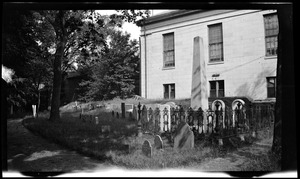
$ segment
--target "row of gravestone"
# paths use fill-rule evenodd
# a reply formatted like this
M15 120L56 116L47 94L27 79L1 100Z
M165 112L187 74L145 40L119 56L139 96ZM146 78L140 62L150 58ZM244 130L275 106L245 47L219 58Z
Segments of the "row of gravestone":
M83 122L87 122L91 123L95 122L95 125L99 125L99 120L98 116L93 117L93 115L80 115L80 117ZM110 133L111 131L111 126L109 125L101 125L101 132L104 133Z
M175 150L178 149L193 149L194 147L194 135L190 128L188 124L184 122L181 122L176 130L174 134L174 143L173 147ZM152 147L150 142L148 141L150 140L145 140L142 146L142 153L148 157L152 157ZM154 139L154 148L157 149L163 149L163 142L160 136L158 135L156 135Z

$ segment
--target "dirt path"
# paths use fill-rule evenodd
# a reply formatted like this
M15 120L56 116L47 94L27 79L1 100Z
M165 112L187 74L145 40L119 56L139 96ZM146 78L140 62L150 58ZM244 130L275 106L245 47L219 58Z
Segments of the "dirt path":
M8 168L8 172L68 172L89 172L101 170L106 169L109 167L107 164L101 164L101 162L81 155L73 151L68 150L58 145L52 143L40 137L35 135L26 129L22 124L22 119L15 120L8 120L7 129L7 150Z

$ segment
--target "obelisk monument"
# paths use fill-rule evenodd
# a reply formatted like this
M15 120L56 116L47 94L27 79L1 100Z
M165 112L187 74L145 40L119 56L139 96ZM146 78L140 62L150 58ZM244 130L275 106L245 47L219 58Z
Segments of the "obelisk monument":
M192 78L191 99L191 106L194 110L198 110L200 106L204 111L208 109L208 95L207 86L206 69L206 65L204 57L204 50L203 39L198 36L194 38L194 42L193 47L194 45L193 54L193 59L192 74Z

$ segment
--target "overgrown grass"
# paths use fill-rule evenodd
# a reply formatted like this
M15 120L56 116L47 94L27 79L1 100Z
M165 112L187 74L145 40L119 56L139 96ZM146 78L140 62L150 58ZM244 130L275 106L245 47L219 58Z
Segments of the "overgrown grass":
M277 156L271 151L267 151L269 152L259 155L260 156L253 154L249 153L248 152L246 156L248 159L248 161L246 165L244 165L240 166L242 172L243 171L268 171L272 172L277 171L281 171L281 165L278 156Z
M95 126L95 123L88 122L84 122L77 117L69 115L63 114L61 117L62 119L58 121L50 122L47 117L32 118L28 118L23 121L23 125L33 132L38 134L52 141L84 154L100 159L104 159L107 158L106 152L112 150L119 151L123 151L126 146L124 140L127 136L131 136L136 134L136 128L133 121L127 121L123 119L112 119L110 114L103 114L102 120L99 120L99 124ZM100 127L104 125L108 125L112 128L110 133L102 131Z
M143 137L132 137L130 141L131 141L129 145L133 147L128 155L118 155L117 153L113 152L110 153L112 163L115 165L125 167L128 169L152 169L156 170L170 168L179 168L188 167L192 166L196 164L200 164L203 160L207 160L209 158L216 158L219 154L218 148L215 148L211 146L204 146L202 142L202 144L195 144L195 149L183 150L174 150L173 145L169 143L165 137L162 137L163 141L163 149L156 149L152 147L152 156L148 157L143 154L141 149L143 143L145 139L149 140L152 146L154 146L154 136L145 134L144 133Z
M169 142L166 137L162 136L164 143L164 148L160 150L153 149L152 157L149 158L142 154L141 148L143 143L146 139L150 141L153 146L154 142L154 135L149 134L145 134L141 137L137 137L137 129L134 121L129 121L125 119L117 119L112 117L110 113L102 113L98 126L93 123L81 121L78 116L70 113L63 113L61 116L61 120L52 122L48 120L47 114L42 116L41 114L39 118L28 118L23 121L23 125L32 131L54 142L84 154L108 163L129 169L155 169L183 167L187 167L196 163L200 163L204 159L216 157L218 154L218 149L208 145L204 145L204 143L196 144L194 149L186 151L184 150L179 151L173 150L173 144ZM112 130L108 133L106 133L101 130L102 125L110 125Z
M30 118L23 120L23 125L32 131L52 141L74 150L78 152L120 167L124 167L127 169L151 169L180 168L193 166L199 164L203 161L219 157L224 157L227 153L235 150L240 147L247 145L251 145L255 139L247 136L245 142L241 142L238 138L233 137L231 141L224 139L224 146L220 147L217 141L210 138L200 141L195 141L195 148L191 150L173 150L173 144L166 136L162 136L165 147L161 150L152 149L152 158L150 158L142 154L142 144L146 139L150 141L153 147L154 141L154 135L145 134L141 137L137 137L137 132L136 121L113 117L110 112L105 112L105 110L97 108L84 114L98 116L100 124L96 125L94 120L87 120L84 122L79 119L80 111L74 112L66 109L61 115L61 120L52 122L48 120L48 114L40 114L38 119ZM240 167L245 171L251 171L261 169L267 171L275 171L278 167L273 165L276 158L269 154L265 154L259 157L249 155L249 165ZM268 131L259 131L257 140L270 140L272 128ZM108 124L112 130L109 132L104 132L100 127Z

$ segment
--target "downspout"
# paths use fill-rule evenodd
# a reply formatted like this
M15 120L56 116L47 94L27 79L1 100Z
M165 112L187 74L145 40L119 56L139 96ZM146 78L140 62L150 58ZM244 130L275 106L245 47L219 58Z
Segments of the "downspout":
M145 43L145 97L147 100L147 47L146 43L147 45L146 40L146 30L144 25L144 35L145 41L144 39Z

